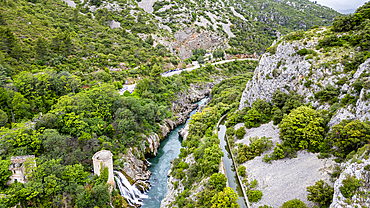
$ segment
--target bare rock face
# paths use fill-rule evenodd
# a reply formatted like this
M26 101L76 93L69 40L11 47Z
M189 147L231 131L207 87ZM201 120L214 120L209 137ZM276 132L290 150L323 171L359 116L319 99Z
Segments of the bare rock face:
M206 50L208 49L220 47L225 49L227 46L227 42L221 37L214 33L206 31L198 33L194 28L185 28L184 30L176 32L174 35L176 41L170 43L170 51L177 51L181 59L185 59L189 58L193 55L192 50L201 48Z
M334 194L332 203L329 208L340 208L347 207L345 208L354 207L370 207L370 197L362 195L370 192L370 173L369 169L367 170L366 166L370 166L370 159L364 159L364 155L358 159L361 159L361 163L350 161L341 165L345 168L338 179L334 182ZM343 196L339 188L344 185L342 184L343 180L347 178L348 176L353 177L353 176L357 179L362 180L362 186L358 188L355 195L352 198L348 199Z
M286 85L292 90L296 91L300 94L310 94L309 90L302 85L305 83L304 76L307 76L310 72L311 64L298 55L294 55L295 51L304 48L302 43L293 42L295 43L291 43L281 44L277 46L276 53L272 55L268 53L262 56L258 66L255 71L253 78L246 85L246 87L243 93L239 107L240 110L247 106L251 106L253 102L259 99L270 101L274 92L279 89L284 92L288 92ZM322 75L318 74L317 77L321 78Z
M165 122L169 124L171 126L171 130L175 128L175 127L179 125L184 124L189 117L190 113L196 108L198 107L198 104L194 104L194 102L196 102L204 98L205 96L210 95L211 91L211 90L215 84L213 83L206 83L208 84L199 85L195 85L191 84L189 89L185 92L181 93L178 94L178 99L172 102L172 112L176 112L174 117L170 123L167 119Z

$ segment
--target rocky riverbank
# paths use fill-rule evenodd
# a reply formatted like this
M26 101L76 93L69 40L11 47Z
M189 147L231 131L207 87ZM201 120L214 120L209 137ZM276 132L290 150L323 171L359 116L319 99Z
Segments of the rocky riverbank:
M150 177L151 173L148 168L151 165L144 159L147 157L153 157L157 155L158 148L160 147L160 142L163 141L170 132L179 125L184 124L193 110L199 106L193 103L199 101L209 95L214 84L215 83L208 83L201 85L190 85L189 89L185 92L180 93L176 96L179 98L173 101L172 102L171 110L174 116L170 119L165 119L161 125L160 123L161 133L153 133L143 141L139 148L135 147L130 149L124 154L120 155L120 171L124 174L131 184L135 184L139 190L143 191L143 192L148 190L150 186L148 180Z

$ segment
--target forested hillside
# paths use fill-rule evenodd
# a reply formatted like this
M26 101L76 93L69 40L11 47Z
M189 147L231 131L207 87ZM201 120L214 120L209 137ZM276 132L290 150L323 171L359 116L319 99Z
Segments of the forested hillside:
M177 94L188 89L190 84L204 83L212 81L212 77L226 77L252 71L256 64L251 62L235 62L216 68L209 65L200 69L167 78L161 77L162 67L166 62L163 57L167 55L167 50L158 45L154 48L151 41L143 41L136 36L121 29L110 29L104 21L100 22L69 7L59 1L7 1L1 3L1 85L0 92L1 184L1 193L5 196L0 199L1 207L12 207L18 204L22 207L109 207L112 203L114 207L128 206L127 202L116 189L111 193L106 183L108 175L107 169L103 171L100 177L92 175L92 155L99 150L110 150L113 154L114 168L120 170L123 166L122 154L133 149L143 149L143 152L135 152L140 160L145 160L144 155L148 145L146 138L151 134L161 132L160 126L165 118L172 120L177 111L172 109L172 101L177 99ZM35 155L36 166L26 163L26 169L28 184L14 183L9 186L5 184L13 173L8 170L11 156L25 156ZM136 78L137 88L133 94L127 92L121 97L118 92L125 80L132 82ZM120 62L128 64L118 70L113 70ZM141 66L135 69L136 64Z

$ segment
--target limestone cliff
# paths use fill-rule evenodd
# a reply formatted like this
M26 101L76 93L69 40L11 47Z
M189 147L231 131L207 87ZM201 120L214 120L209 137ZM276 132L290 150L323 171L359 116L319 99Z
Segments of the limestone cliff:
M321 102L314 95L330 85L339 90L338 104L347 94L354 97L358 96L355 104L347 104L344 108L338 109L335 115L328 124L332 126L344 119L356 119L365 120L370 118L369 107L370 100L366 97L369 92L367 84L367 78L362 76L370 71L370 58L359 66L355 73L353 71L345 72L344 65L340 62L346 57L354 57L354 50L347 49L333 49L329 55L321 50L316 50L316 46L323 37L321 33L326 31L325 27L319 31L308 33L313 36L296 41L289 41L282 39L279 44L271 47L276 49L275 53L265 53L260 60L259 65L256 69L252 80L247 83L240 102L239 109L242 109L247 106L251 106L253 102L259 99L270 101L274 92L278 89L286 93L290 91L294 91L303 96L305 103L310 103L319 110L323 109L328 110L331 106L326 102ZM364 86L358 94L353 85L359 81L365 82ZM298 53L306 49L317 55L314 57L310 55L303 56ZM341 82L345 79L345 83Z

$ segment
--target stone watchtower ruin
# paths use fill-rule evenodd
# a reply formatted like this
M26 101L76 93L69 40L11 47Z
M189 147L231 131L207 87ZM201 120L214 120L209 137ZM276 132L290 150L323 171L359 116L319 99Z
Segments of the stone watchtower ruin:
M92 158L93 160L94 174L100 176L101 170L102 168L107 167L108 169L108 179L107 183L111 184L113 186L115 185L113 171L113 157L112 159L113 154L108 150L102 150L100 151L95 153L93 157Z
M22 183L26 183L28 182L26 170L26 164L24 163L28 162L29 164L30 165L36 167L35 156L33 155L29 155L25 156L12 156L11 159L11 165L9 166L9 170L12 171L12 175L9 178L11 179L6 183L9 185L15 182L16 181Z

